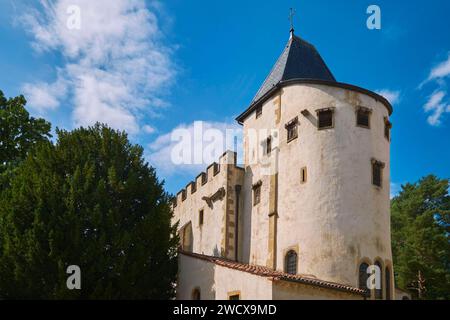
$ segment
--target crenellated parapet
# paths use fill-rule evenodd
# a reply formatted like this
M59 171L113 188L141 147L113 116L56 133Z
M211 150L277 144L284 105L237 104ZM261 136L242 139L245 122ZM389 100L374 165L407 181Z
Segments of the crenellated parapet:
M230 166L237 170L245 170L237 165L237 153L232 151L227 151L219 158L218 162L211 163L207 168L206 171L200 173L195 179L195 180L188 183L185 188L184 188L177 193L173 201L173 207L176 208L178 204L183 202L203 188L206 188L208 184L214 183L218 179L224 179L223 173L225 173Z
M204 253L231 259L237 259L238 252L238 233L240 220L238 216L240 209L240 189L244 182L245 170L237 165L237 156L235 152L227 151L215 162L210 165L182 190L176 194L176 202L173 207L173 223L179 223L180 231L181 246L186 250L198 253Z

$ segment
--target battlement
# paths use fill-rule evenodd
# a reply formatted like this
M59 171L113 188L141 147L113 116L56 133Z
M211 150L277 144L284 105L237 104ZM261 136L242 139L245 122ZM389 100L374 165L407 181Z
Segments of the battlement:
M221 176L221 173L226 173L228 168L230 165L237 170L244 170L244 168L237 166L237 153L232 151L226 151L219 159L219 161L211 164L207 167L206 171L202 172L196 177L194 181L189 182L186 187L178 192L173 200L173 208L177 207L178 204L185 201L191 194L195 194L199 189L216 180L218 176Z

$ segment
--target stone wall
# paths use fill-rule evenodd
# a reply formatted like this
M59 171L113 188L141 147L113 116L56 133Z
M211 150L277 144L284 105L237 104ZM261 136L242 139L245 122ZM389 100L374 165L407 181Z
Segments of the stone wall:
M177 194L173 209L174 213L173 223L179 222L179 228L181 229L190 223L192 227L192 244L190 251L201 254L226 257L231 259L235 259L235 237L236 223L235 219L236 207L236 185L242 185L243 175L243 169L236 166L236 154L232 152L226 152L219 160L219 162L209 166L206 172L200 174L195 181L188 184L186 188L182 190ZM200 224L200 219L199 215L201 210L203 211L203 224Z

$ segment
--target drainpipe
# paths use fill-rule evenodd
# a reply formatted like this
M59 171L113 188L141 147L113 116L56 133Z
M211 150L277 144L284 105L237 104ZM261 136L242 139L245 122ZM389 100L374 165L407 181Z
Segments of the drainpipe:
M238 261L239 253L238 251L239 245L239 205L240 201L241 185L236 185L235 188L236 197L235 212L235 245L234 243L235 251L235 261Z

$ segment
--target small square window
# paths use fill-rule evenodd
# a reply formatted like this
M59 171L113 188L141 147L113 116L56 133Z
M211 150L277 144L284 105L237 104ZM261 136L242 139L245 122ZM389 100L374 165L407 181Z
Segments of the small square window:
M261 200L261 188L262 182L260 181L254 185L253 188L253 205L255 206L259 204Z
M204 211L203 209L199 211L199 226L202 226L204 222Z
M298 137L298 117L291 121L285 126L287 130L287 141L288 143L294 140Z
M239 291L234 291L232 292L228 292L228 300L240 300L241 298L241 292Z
M385 137L389 142L390 140L390 132L392 127L392 123L389 121L387 117L385 117L384 120L384 133Z
M360 107L357 111L357 126L370 129L370 118L371 110L367 108Z
M326 129L333 128L334 124L334 109L332 108L328 108L326 109L319 110L317 111L318 121L318 128L321 129Z
M258 106L256 109L256 119L260 118L262 115L262 106Z
M383 169L385 166L385 164L379 161L373 159L372 162L372 184L378 187L382 187Z

